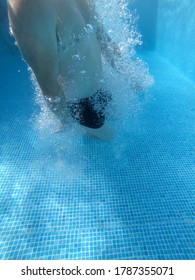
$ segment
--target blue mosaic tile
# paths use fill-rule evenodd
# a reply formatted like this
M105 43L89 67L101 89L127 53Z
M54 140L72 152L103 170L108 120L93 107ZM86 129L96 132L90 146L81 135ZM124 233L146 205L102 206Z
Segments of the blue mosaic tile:
M74 130L57 134L46 132L44 136L36 127L33 117L39 111L33 101L34 95L25 66L18 57L9 70L9 74L4 81L3 88L11 94L0 96L0 239L0 259L24 260L29 259L73 259L77 260L132 259L160 259L195 259L195 185L194 130L195 110L193 110L195 86L156 54L146 54L144 59L148 61L156 82L150 93L151 98L136 116L129 116L129 125L110 143L99 142L91 139ZM13 84L8 83L9 79L13 80ZM21 74L16 74L19 67ZM29 92L25 95L27 87ZM6 59L2 63L7 63Z

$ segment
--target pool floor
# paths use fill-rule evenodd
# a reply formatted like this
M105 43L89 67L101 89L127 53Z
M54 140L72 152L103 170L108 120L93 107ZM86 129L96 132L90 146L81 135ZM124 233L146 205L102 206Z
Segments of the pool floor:
M142 106L138 112L130 116L126 129L119 130L116 139L110 143L96 141L74 131L58 133L41 133L35 124L38 108L34 101L34 92L26 66L19 56L8 54L2 55L1 66L3 73L0 86L0 239L0 259L21 259L72 259L77 260L136 259L195 259L195 112L195 86L174 67L156 53L149 52L142 55L150 66L150 70L155 79L155 83L146 97L140 97Z

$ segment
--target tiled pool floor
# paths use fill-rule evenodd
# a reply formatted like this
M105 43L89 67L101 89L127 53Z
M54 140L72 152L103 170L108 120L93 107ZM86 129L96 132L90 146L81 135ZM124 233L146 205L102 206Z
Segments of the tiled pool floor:
M153 52L143 55L149 64L151 72L155 79L155 83L151 90L138 113L129 117L128 127L118 131L118 136L111 144L92 140L75 131L60 133L41 133L35 124L36 114L38 110L34 102L34 93L25 65L19 57L3 53L1 67L5 72L1 74L0 95L0 259L168 259L195 259L195 98L195 86L166 61Z

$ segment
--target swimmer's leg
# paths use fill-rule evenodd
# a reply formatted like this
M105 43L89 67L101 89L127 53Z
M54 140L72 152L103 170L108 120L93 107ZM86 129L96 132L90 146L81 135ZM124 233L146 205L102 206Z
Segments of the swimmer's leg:
M12 9L9 13L13 23L14 36L16 40L22 55L24 59L28 64L33 71L44 96L45 96L48 102L50 108L55 115L60 116L64 110L65 104L65 96L59 82L58 75L59 70L58 67L58 50L57 46L56 25L56 18L45 6L40 4L39 13L35 13L36 9L34 10L27 9L25 12L26 13L25 18L19 16L15 19L13 15Z
M35 23L29 27L27 23L26 28L14 31L14 35L22 55L25 60L32 69L43 92L45 96L53 98L57 97L60 90L60 86L58 82L58 57L57 44L56 31L54 22L45 19L40 21L40 25L37 26L36 22L38 20L36 17Z

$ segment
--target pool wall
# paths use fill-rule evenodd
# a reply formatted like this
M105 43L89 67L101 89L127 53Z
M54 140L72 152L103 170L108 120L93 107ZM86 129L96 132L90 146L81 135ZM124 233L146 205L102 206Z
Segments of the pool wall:
M176 67L193 81L195 81L195 0L159 0L158 7L158 19L157 23L156 46L156 50L162 54L166 59L173 63Z
M8 23L7 12L7 8L6 1L2 0L0 0L0 51L7 51L7 46L6 42L8 38L9 40Z
M142 49L153 50L155 50L156 44L156 33L157 22L158 4L158 0L151 0L147 1L139 0L129 0L129 9L136 14L138 18L137 23L137 27L140 32L142 35L142 40L143 42Z
M158 52L173 64L191 80L195 81L195 5L195 0L148 0L150 1L137 0L133 1L129 0L129 6L131 10L135 9L138 15L138 28L143 37L143 44L142 49L155 50Z

